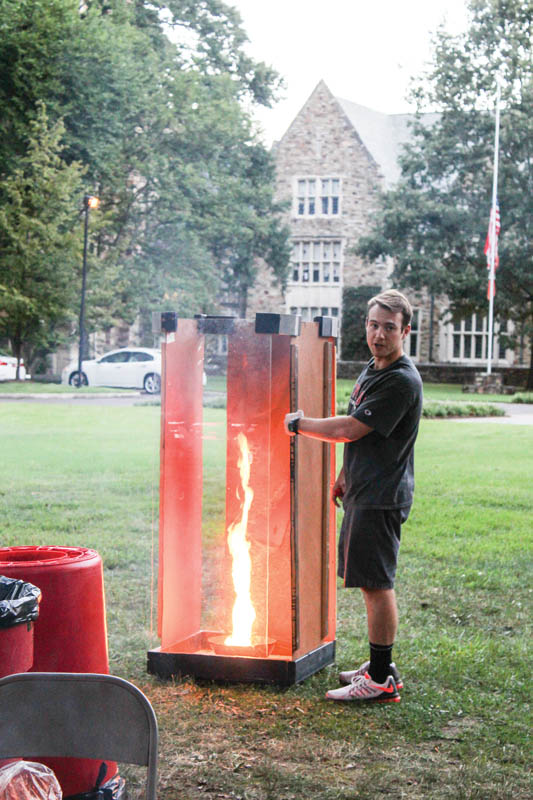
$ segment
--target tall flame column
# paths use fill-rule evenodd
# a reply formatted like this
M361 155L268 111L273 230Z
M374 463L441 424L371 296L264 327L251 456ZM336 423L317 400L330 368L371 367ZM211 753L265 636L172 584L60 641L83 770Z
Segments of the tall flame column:
M228 546L232 557L233 565L232 572L234 589L236 595L232 615L232 633L225 640L225 645L237 647L252 647L252 630L256 615L251 596L251 579L252 563L250 555L250 543L247 536L249 512L254 498L254 493L250 485L251 457L246 437L241 431L237 437L240 449L238 465L243 491L242 509L237 522L231 523L228 529Z

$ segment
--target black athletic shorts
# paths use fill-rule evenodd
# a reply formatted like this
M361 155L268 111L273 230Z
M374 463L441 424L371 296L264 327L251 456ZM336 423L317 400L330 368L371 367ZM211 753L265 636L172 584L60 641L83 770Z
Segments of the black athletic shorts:
M338 576L344 578L344 587L359 587L383 589L393 589L401 534L401 526L408 516L410 508L392 509L377 509L350 505L346 508L341 529L338 548Z

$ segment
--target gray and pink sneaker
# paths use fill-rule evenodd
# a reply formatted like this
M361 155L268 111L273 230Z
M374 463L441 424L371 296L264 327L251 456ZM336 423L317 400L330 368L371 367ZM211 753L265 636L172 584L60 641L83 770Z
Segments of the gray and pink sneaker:
M393 702L398 703L401 699L393 676L389 675L385 682L381 684L374 682L371 678L367 671L364 675L358 675L352 679L350 683L337 689L331 690L326 693L326 699L338 701L351 701L385 703L389 703Z
M354 677L363 676L367 672L370 665L370 661L366 661L357 669L349 671L340 672L339 677L339 681L344 684L348 684L351 683ZM396 688L399 690L403 689L403 681L394 662L390 663L390 673L394 679L396 684Z

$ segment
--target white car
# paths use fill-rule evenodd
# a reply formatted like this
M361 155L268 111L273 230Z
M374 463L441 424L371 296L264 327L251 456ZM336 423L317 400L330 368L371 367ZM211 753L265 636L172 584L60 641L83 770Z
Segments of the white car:
M17 359L14 357L0 354L0 381L9 380L16 380ZM23 360L21 359L19 371L19 379L23 381L27 377Z
M161 354L159 350L139 347L130 347L111 351L96 359L82 361L81 385L129 388L141 388L151 394L159 393L161 388ZM62 383L76 386L80 384L77 361L69 364L62 372Z

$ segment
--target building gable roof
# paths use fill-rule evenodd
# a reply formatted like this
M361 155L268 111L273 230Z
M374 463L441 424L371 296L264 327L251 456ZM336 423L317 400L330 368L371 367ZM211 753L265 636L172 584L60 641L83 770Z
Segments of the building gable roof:
M299 117L303 110L313 99L317 91L324 90L334 99L359 138L367 151L378 167L383 177L385 185L388 189L399 180L401 172L398 160L402 146L413 139L411 124L415 118L415 114L386 114L333 95L323 80L321 80L295 119ZM428 113L421 116L422 123L429 126L438 118L438 114ZM282 140L286 137L294 123L294 119Z
M403 145L407 143L413 139L411 124L415 118L415 114L385 114L341 98L335 98L359 136L364 145L381 170L385 183L389 187L398 181L401 172L398 160ZM435 113L428 113L421 116L423 124L431 126L439 116Z

